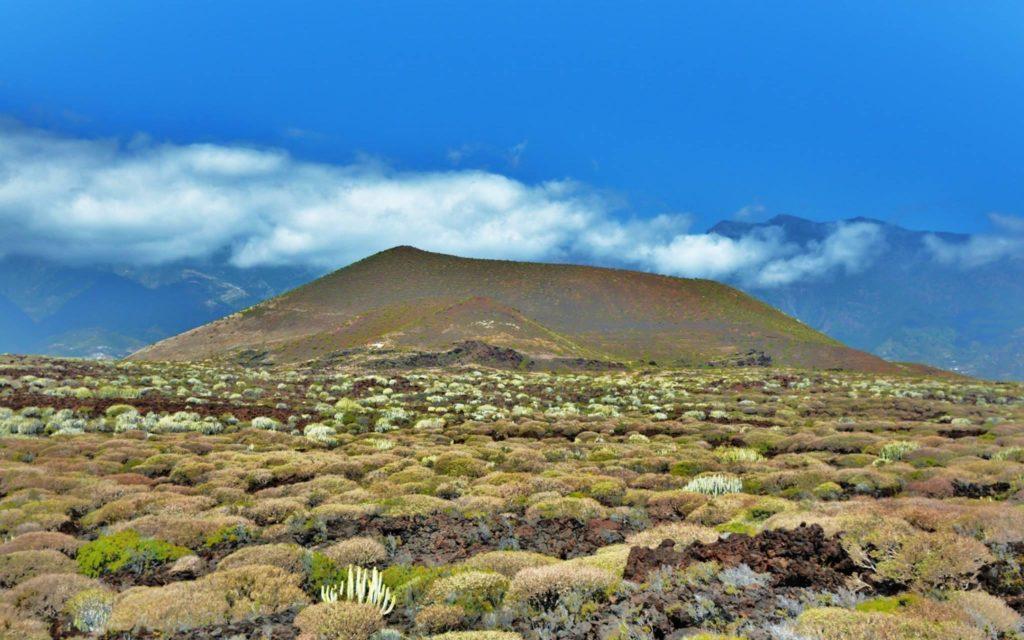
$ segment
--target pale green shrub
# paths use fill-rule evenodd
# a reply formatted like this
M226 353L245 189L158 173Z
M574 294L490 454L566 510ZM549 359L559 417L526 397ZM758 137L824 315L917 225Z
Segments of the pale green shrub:
M305 438L311 442L320 446L331 448L336 446L340 443L337 437L337 431L333 428L326 425L314 423L306 426L303 431Z
M115 594L103 588L96 588L79 592L67 602L65 609L66 613L70 616L73 626L78 630L86 633L97 634L104 630L112 612Z
M250 423L251 427L255 429L259 429L279 431L285 428L280 422L271 418L263 416L259 416L252 419Z

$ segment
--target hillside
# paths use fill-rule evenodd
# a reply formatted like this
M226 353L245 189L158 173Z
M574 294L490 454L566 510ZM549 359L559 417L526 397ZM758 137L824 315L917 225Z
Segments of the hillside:
M1024 259L1013 255L968 268L935 260L924 239L933 234L952 246L970 244L971 236L908 230L876 220L854 219L879 225L883 239L875 259L853 273L838 269L786 285L759 288L740 275L725 281L844 344L893 361L913 361L992 379L1024 379ZM124 265L73 265L22 256L0 257L0 352L33 353L93 357L122 357L144 346L242 310L316 277L323 272L303 267L233 267L226 256L147 267ZM600 347L571 339L516 305L463 287L465 295L447 295L412 306L403 334L390 336L393 345L443 349L460 339L481 339L496 345L530 341L532 349L569 357L588 357ZM757 223L729 221L716 224L708 233L739 239L770 226L780 228L787 242L804 248L822 243L840 222L819 223L788 215ZM337 344L360 345L389 329L395 320L385 316L399 311L385 305L330 330ZM300 339L285 358L324 352L324 344L304 344ZM480 306L497 305L485 312L493 317L470 319L468 314L481 313ZM532 320L526 324L509 320L508 314Z
M33 328L31 319L16 305L0 293L0 352L16 350L21 344L26 343L30 338Z
M850 348L723 283L603 268L461 258L399 246L371 256L271 300L138 351L131 358L145 360L186 360L225 357L244 351L258 351L281 363L321 358L340 350L366 346L434 350L462 340L478 340L518 350L534 357L579 357L694 365L755 349L768 353L776 365L896 372L905 368Z

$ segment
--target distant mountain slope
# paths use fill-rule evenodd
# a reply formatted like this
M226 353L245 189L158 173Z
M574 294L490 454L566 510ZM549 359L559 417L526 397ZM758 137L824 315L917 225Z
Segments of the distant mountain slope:
M0 295L0 352L11 351L15 350L22 345L34 343L35 329L31 319L16 305L4 296Z
M37 258L6 256L0 263L0 351L87 357L122 357L149 343L194 327L253 304L309 280L315 275L307 269L238 269L216 261L141 268L117 265L101 266L71 266Z
M1024 259L1006 257L989 264L968 268L936 261L924 242L929 234L954 244L969 242L966 235L912 231L879 221L860 218L846 222L865 221L879 225L885 238L881 254L862 271L850 274L837 272L821 278L773 288L747 286L736 280L733 284L847 344L892 360L921 362L982 377L1000 379L1024 379ZM790 216L779 216L762 223L722 222L709 232L737 239L760 227L781 227L788 241L804 244L823 240L834 231L838 222L820 223Z
M780 365L896 372L900 367L868 354L853 350L731 287L711 281L676 278L639 272L580 266L470 259L399 247L372 256L255 307L143 349L131 357L141 359L199 359L225 356L244 350L268 350L277 360L303 360L327 355L333 351L359 345L401 346L432 349L447 341L488 339L534 356L568 355L693 364L753 349L764 350Z

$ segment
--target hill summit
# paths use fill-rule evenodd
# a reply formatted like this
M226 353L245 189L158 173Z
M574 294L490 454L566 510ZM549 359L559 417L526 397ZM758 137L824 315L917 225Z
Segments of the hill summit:
M457 343L480 342L526 354L535 359L579 359L683 365L743 361L744 354L758 352L775 364L814 368L838 368L892 373L904 367L854 350L730 286L708 280L679 278L640 272L584 266L462 258L402 246L380 252L256 306L136 351L131 358L150 360L192 360L230 357L253 351L274 362L296 362L321 358L349 349L444 350Z

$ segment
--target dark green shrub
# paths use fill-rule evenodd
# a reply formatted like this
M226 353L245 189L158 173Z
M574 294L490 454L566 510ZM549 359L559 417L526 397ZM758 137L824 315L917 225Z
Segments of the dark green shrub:
M321 552L311 552L305 560L305 578L304 589L315 596L319 596L321 588L327 585L344 584L348 576L347 567L341 567L333 560Z

